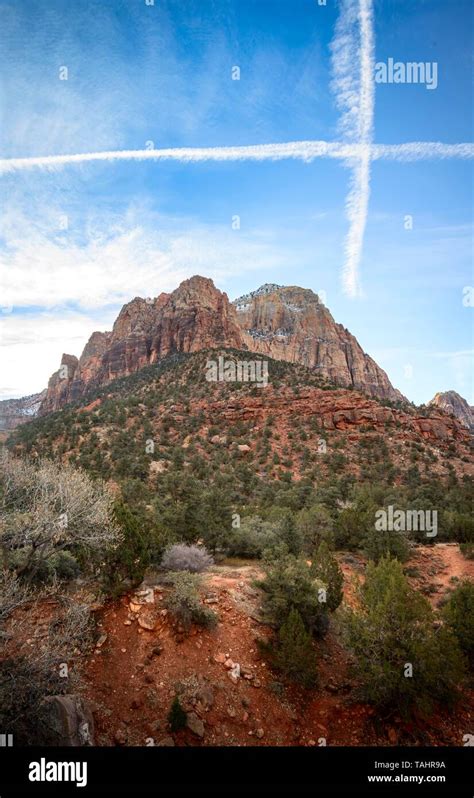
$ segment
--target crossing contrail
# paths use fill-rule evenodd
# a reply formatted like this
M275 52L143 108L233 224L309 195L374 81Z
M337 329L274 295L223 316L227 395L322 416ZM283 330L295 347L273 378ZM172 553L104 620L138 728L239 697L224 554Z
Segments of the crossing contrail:
M414 141L401 144L377 144L373 142L375 93L374 74L374 29L373 0L341 0L341 9L332 43L332 87L341 116L339 125L342 141L309 140L235 146L187 147L109 151L0 159L0 176L31 169L53 171L69 165L97 162L138 161L175 161L184 163L300 160L309 163L318 158L340 160L352 170L349 190L345 205L349 227L345 244L345 260L342 273L343 289L349 296L356 296L359 292L359 271L368 212L372 161L384 160L406 162L433 159L474 159L474 144L470 142L448 144L441 142Z
M79 164L91 162L136 161L162 161L171 160L186 163L212 161L220 162L245 161L257 161L293 159L310 162L318 158L324 158L344 160L360 159L368 152L371 160L389 160L405 162L432 159L474 159L474 144L470 143L447 144L440 142L411 142L403 144L372 144L344 143L310 140L278 143L238 146L183 148L168 148L148 150L123 150L18 158L0 159L0 175L36 168L54 170L70 164Z
M36 167L53 168L75 163L79 164L96 161L142 161L146 160L155 161L173 160L185 163L209 161L243 161L250 160L259 161L292 158L309 161L319 157L336 158L350 157L352 153L350 145L321 141L298 141L294 142L262 144L241 146L191 147L133 150L122 150L8 159L0 160L0 173L4 173Z
M332 88L336 96L336 103L341 112L340 128L342 135L359 146L358 155L348 163L353 170L346 202L346 213L349 224L345 245L345 259L342 276L343 290L350 296L356 296L359 292L358 276L369 205L375 95L374 72L374 45L372 0L343 0L331 48L333 77Z

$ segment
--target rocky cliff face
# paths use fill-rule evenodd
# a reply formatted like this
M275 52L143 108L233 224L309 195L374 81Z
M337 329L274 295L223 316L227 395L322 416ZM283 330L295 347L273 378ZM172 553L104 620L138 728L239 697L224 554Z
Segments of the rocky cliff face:
M171 294L162 294L155 299L136 298L123 307L111 332L94 332L79 359L69 355L63 355L60 369L50 379L46 397L41 406L41 413L47 413L83 396L88 388L104 384L118 377L126 376L175 352L192 352L220 346L244 349L265 354L277 359L300 363L315 369L324 377L342 386L352 386L376 397L396 400L404 398L393 387L384 371L362 350L357 341L345 328L335 322L329 312L312 291L294 287L282 287L271 284L263 286L255 292L230 303L226 294L217 290L210 279L197 276L185 281Z
M355 337L343 326L335 322L329 311L312 291L293 286L289 287L266 284L256 291L235 300L234 304L247 346L250 350L269 355L276 359L300 363L313 369L332 382L344 386L351 386L372 396L396 401L404 398L391 384L385 372L363 351Z
M197 276L185 281L171 294L162 294L154 299L135 298L123 307L114 325L112 332L93 333L79 360L69 355L63 355L61 367L50 379L46 398L41 409L42 414L58 409L67 402L76 400L86 392L89 387L100 385L122 376L126 376L175 352L192 352L216 346L242 347L242 337L235 312L226 295L215 288L212 280Z
M416 414L413 410L409 413L401 409L385 406L356 392L343 389L327 391L316 388L300 388L297 398L291 389L283 389L275 392L270 385L259 397L247 397L245 402L215 402L211 407L211 417L221 421L221 427L232 426L239 420L250 421L257 426L264 424L272 416L274 429L280 430L280 424L291 429L292 419L316 418L320 428L326 431L346 431L349 435L348 440L358 440L362 428L370 426L372 431L384 437L388 427L393 438L418 440L422 438L434 446L442 446L454 442L466 447L465 452L469 450L470 436L464 426L456 419L433 410L429 417ZM351 438L351 434L357 434L356 438Z
M46 395L46 391L19 399L4 400L0 401L0 431L9 431L14 429L19 425L28 421L35 417L38 413L40 406Z
M454 391L438 392L428 404L437 407L456 417L465 427L474 432L474 408L470 406L464 398Z

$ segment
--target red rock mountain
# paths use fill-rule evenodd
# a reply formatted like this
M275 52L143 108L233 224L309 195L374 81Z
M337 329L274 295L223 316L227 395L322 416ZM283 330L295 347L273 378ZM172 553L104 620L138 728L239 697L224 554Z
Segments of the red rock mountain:
M254 292L239 298L233 303L236 308L240 325L244 332L244 339L250 350L266 354L276 359L300 363L313 369L332 382L344 386L352 386L371 396L394 400L405 399L391 384L386 374L369 355L365 354L354 336L343 326L335 322L330 312L313 291L293 286L285 287L272 284L266 284Z
M474 408L469 405L468 402L455 391L437 392L434 397L429 403L429 405L435 406L454 416L460 420L462 424L470 430L474 432Z
M79 359L71 355L63 355L60 369L51 377L40 413L47 413L83 396L89 388L99 386L119 377L128 375L175 352L190 352L222 346L262 353L277 359L300 363L315 369L324 377L342 386L352 386L374 397L398 400L404 398L391 384L385 372L363 351L355 338L342 326L336 323L316 294L306 289L268 285L231 303L226 294L218 290L210 279L196 276L183 282L170 294L163 293L155 299L135 298L123 307L111 332L94 332Z
M28 422L32 418L36 416L40 406L46 395L46 391L18 399L0 400L0 432L12 430L21 424Z

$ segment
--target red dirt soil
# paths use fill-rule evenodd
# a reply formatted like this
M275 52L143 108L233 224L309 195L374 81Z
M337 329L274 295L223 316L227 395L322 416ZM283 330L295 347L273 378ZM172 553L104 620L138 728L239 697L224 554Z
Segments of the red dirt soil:
M380 719L371 707L356 700L356 684L350 677L350 660L333 629L317 647L320 678L317 689L310 692L293 688L284 689L258 652L256 640L269 635L269 630L259 620L260 594L253 581L261 575L254 564L234 566L215 566L203 580L203 597L220 618L216 629L209 631L193 626L189 637L178 632L163 608L165 591L151 575L145 582L153 588L154 604L143 604L137 613L130 612L131 595L109 604L97 612L99 633L107 636L85 666L86 695L92 701L96 725L96 745L141 745L164 744L187 745L394 745L400 744L463 745L462 737L474 729L474 694L469 690L454 715L443 711L426 723L406 724L400 718ZM409 564L419 571L412 581L419 588L431 581L437 585L435 602L454 584L450 578L474 578L474 565L462 556L456 544L439 544L431 547L417 547ZM195 730L186 729L171 736L167 721L170 705L177 691L181 694L184 710L195 713ZM345 577L346 602L352 603L351 576L362 575L364 561L360 556L340 555ZM224 660L229 659L241 666L241 677L232 681ZM150 626L157 624L152 631L140 627L138 618Z

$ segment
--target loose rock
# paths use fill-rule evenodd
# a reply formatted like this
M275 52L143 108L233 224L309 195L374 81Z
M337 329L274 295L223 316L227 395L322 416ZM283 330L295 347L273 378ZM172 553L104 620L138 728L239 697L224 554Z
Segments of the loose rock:
M186 721L186 725L190 730L194 734L201 738L205 737L204 736L205 732L203 721L199 718L195 712L189 712Z

